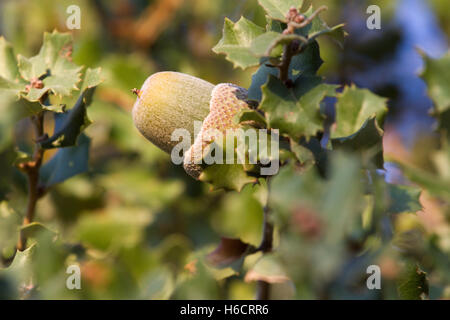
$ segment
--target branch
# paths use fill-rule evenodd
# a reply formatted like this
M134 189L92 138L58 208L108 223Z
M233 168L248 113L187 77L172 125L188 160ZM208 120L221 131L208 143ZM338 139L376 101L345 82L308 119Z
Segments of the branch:
M22 227L24 227L33 222L37 202L43 194L42 190L39 187L39 172L42 162L45 150L40 146L39 142L44 135L44 115L42 111L38 114L31 117L35 132L35 150L31 161L19 165L19 168L26 173L28 180L28 195L27 208ZM23 231L21 229L17 246L18 251L22 251L26 249L26 245L27 239Z

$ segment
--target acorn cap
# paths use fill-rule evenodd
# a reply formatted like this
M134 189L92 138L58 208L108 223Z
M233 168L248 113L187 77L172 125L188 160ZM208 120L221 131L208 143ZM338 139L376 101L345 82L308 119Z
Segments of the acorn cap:
M151 142L166 152L170 153L173 147L180 142L171 140L172 133L175 129L184 128L190 132L192 139L195 139L194 132L194 121L203 121L208 115L210 111L209 107L210 103L211 95L214 85L201 79L186 74L175 72L159 72L147 78L142 87L137 93L138 97L132 109L132 115L134 123L138 130Z

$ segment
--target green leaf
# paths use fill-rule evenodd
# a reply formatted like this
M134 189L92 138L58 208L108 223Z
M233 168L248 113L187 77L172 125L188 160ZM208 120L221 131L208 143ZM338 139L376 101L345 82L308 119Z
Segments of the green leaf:
M401 213L405 212L414 213L422 209L419 199L422 190L420 188L411 186L387 184L387 189L389 197L389 207L386 212L393 213Z
M427 275L424 271L419 268L417 264L413 263L409 263L404 270L399 278L397 288L400 298L406 300L422 300L427 298L429 289L428 284Z
M323 62L320 56L319 46L318 46L317 42L312 42L299 54L292 58L289 68L289 78L294 81L301 76L310 75L315 75L318 69L319 69ZM261 87L267 82L270 75L277 77L279 73L278 68L270 67L263 63L253 75L251 85L248 91L248 98L254 100L261 101L262 96Z
M432 168L423 168L412 164L396 162L400 165L407 178L424 188L430 193L450 199L450 147L448 143L444 143L441 149L437 151L427 151L432 164Z
M383 168L383 151L382 146L383 130L378 126L375 115L366 120L361 128L355 133L347 137L337 138L331 140L333 149L339 150L340 149L352 152L357 152L364 158L368 158L373 161L378 168Z
M421 76L428 86L428 93L435 104L435 110L438 112L444 112L450 108L450 51L449 51L439 59L432 59L423 54L423 57L425 65L424 70Z
M57 153L40 169L40 183L47 188L55 184L63 182L71 177L84 172L88 170L88 164L90 139L85 135L83 134L79 136L76 146L59 149Z
M50 229L41 223L37 222L33 222L25 226L22 226L20 229L22 233L27 238L35 237L41 233L44 232L48 233L52 236L53 236L58 233Z
M233 63L234 67L241 67L242 69L259 64L259 59L250 49L252 41L260 35L264 33L264 29L251 22L243 17L238 22L234 23L226 17L223 29L223 35L220 41L212 50L216 53L221 53L226 54L226 59Z
M245 186L241 192L227 192L222 199L220 203L220 208L213 218L213 226L215 231L222 236L229 238L239 239L243 242L256 247L260 244L262 235L263 223L263 206L265 205L267 194L267 188L265 184L261 182L261 184L250 184ZM262 179L260 181L266 181Z
M368 118L375 115L379 122L387 111L386 103L386 99L378 96L367 89L359 89L353 85L349 87L345 87L344 91L337 96L338 100L336 106L336 128L332 133L332 138L336 138L347 137L359 131Z
M286 22L286 15L291 7L296 7L294 8L300 9L303 4L303 0L258 0L259 4L263 7L269 16L274 19L279 21Z
M205 182L211 183L215 189L223 188L227 190L232 190L241 191L243 187L247 184L252 183L256 183L256 178L249 176L245 170L243 164L215 164L205 168L198 179Z
M248 122L254 123L263 127L266 127L267 125L266 119L264 117L261 113L255 110L243 109L238 112L233 120L236 124Z
M335 40L338 45L343 49L343 44L345 36L347 35L343 28L345 24L340 24L330 28L320 17L318 14L312 21L311 24L301 29L300 32L308 35L308 39L315 39L323 35L326 35L330 37ZM305 12L305 16L310 16L314 11L312 6Z
M323 117L320 111L320 102L327 96L334 96L337 85L319 84L305 93L308 88L302 86L302 78L297 79L293 88L288 89L280 80L270 75L268 83L262 87L263 97L260 107L265 112L270 128L280 129L280 134L286 134L295 139L302 137L308 138L315 135L319 131L323 129ZM316 83L321 80L318 78L312 78Z
M37 55L29 59L19 55L19 70L23 78L29 81L36 79L43 79L44 88L31 88L25 97L30 101L38 101L46 93L50 91L56 95L65 96L70 95L73 90L78 89L77 84L80 80L80 72L82 68L73 63L70 59L72 47L72 38L70 34L54 32L52 33L45 33L42 47Z
M438 129L444 136L446 135L448 140L450 140L450 109L447 110L436 115L434 116L437 118L438 122Z
M292 139L290 139L290 148L299 162L303 165L311 164L311 165L315 163L315 160L313 152L304 146L296 142Z
M75 105L73 108L66 112L60 113L54 113L55 125L54 134L49 138L40 143L43 148L54 148L74 146L79 136L91 122L87 115L87 108L92 101L92 96L97 85L101 82L100 75L100 69L88 69L85 74L82 84L82 92Z
M144 230L152 219L152 215L148 210L144 210L137 208L131 208L123 209L119 208L110 210L101 214L84 215L76 225L75 234L78 239L84 243L99 250L115 249L136 246L142 239Z
M268 283L281 283L289 281L289 277L284 269L282 261L274 254L265 254L257 261L251 270L249 270L245 277L245 281L264 281Z
M4 37L0 37L0 79L6 79L12 82L22 82L19 71L18 67L18 63L13 49L10 43L7 42Z
M294 40L298 40L301 42L306 43L307 39L297 34L285 35L276 32L270 31L257 37L252 41L251 46L251 50L256 56L261 57L269 57L267 56L278 57L282 55L282 49L281 45L288 43ZM275 50L275 53L272 52Z

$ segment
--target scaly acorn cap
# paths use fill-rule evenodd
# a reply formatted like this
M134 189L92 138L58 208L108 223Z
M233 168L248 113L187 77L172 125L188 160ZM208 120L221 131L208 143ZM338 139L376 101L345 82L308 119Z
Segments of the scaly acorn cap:
M220 139L225 136L227 130L233 130L239 128L239 124L233 123L233 118L238 114L241 109L248 108L248 93L246 89L230 83L223 83L215 86L212 92L210 103L210 112L204 121L200 132L195 139L194 143L189 149L184 156L184 161L183 165L186 172L197 180L202 172L202 166L198 163L203 157L208 150L208 146L218 137L214 134L221 133Z
M175 72L158 72L147 78L140 90L135 90L138 97L133 107L132 114L134 124L144 137L163 150L170 153L172 149L178 142L176 141L171 141L172 132L176 129L183 128L189 131L192 137L194 137L194 121L203 121L207 116L209 112L209 103L214 85L201 79L186 74Z
M170 140L172 133L175 129L182 128L187 129L195 140L184 156L184 170L197 180L202 172L202 165L194 163L197 157L202 158L208 145L214 141L214 136L211 137L208 133L215 129L225 134L227 129L235 129L240 126L233 123L234 116L243 108L249 108L247 90L233 84L225 83L215 86L203 80L186 74L175 72L159 72L149 77L144 83L141 90L134 90L138 97L132 111L133 123L145 137L161 149L169 153L178 142ZM204 123L198 136L194 137L194 124L196 120Z

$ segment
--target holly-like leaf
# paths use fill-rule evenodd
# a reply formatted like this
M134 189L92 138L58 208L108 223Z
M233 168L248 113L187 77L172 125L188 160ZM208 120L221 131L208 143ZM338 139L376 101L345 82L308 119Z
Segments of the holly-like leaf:
M205 182L211 183L215 189L223 188L227 190L232 190L241 191L243 187L247 184L252 183L256 183L257 179L248 175L244 168L243 164L215 164L205 168L198 179Z
M421 76L427 84L428 88L428 93L431 98L435 104L435 110L440 113L445 111L450 108L450 51L449 51L439 59L432 59L423 54L423 57L425 65L424 70Z
M216 53L221 53L226 54L226 59L233 63L234 67L241 67L242 69L259 64L259 59L250 49L252 42L255 38L264 33L264 28L260 27L243 17L239 21L235 23L227 18L226 17L223 29L223 35L220 41L212 50Z
M76 146L59 149L57 153L40 169L40 184L47 188L55 184L63 182L71 177L84 172L88 170L88 164L90 140L85 134L81 134L78 139Z
M315 135L319 131L323 129L323 117L320 111L320 102L327 96L334 96L337 85L319 84L305 93L305 87L301 85L304 80L300 78L294 83L294 87L289 89L277 78L270 76L267 84L262 87L263 97L260 107L266 113L270 128L280 129L280 134L286 134L295 139L302 137L308 138ZM312 80L317 83L320 79L314 78Z
M73 108L66 112L58 113L54 113L55 125L54 134L49 138L41 142L41 146L45 148L55 148L73 146L81 133L91 122L87 115L87 108L92 101L92 96L96 86L101 82L100 75L100 69L87 69L82 84L81 83L82 92L75 105Z
M360 89L353 85L349 87L345 87L344 91L337 95L338 100L336 106L336 128L332 133L332 138L336 138L347 137L359 131L368 118L374 115L379 122L387 112L386 99L379 96L366 89Z
M315 75L318 69L319 69L323 62L320 56L319 46L318 46L317 42L312 42L299 54L292 58L289 68L289 78L294 81L301 76L310 75ZM252 76L252 82L248 92L249 99L261 101L262 96L261 87L267 82L270 75L277 77L280 74L277 68L267 66L264 62Z
M425 272L419 268L416 264L411 263L406 266L399 279L397 288L400 298L406 300L422 300L427 298L429 289L427 277Z
M375 164L379 168L383 168L383 153L382 146L383 130L378 126L375 115L368 119L356 133L347 137L331 139L333 149L342 149L347 151L360 153L363 158L368 156Z
M38 54L30 59L20 56L18 61L20 73L25 80L31 82L37 79L43 79L43 88L30 88L25 98L31 101L38 101L46 93L50 91L56 95L65 96L70 95L72 91L78 89L77 84L80 80L81 73L80 72L82 68L78 66L71 61L72 39L71 34L54 32L52 33L45 33L42 46Z
M286 15L291 7L295 7L296 9L300 9L303 4L303 0L258 0L259 4L264 8L268 15L270 17L278 21L287 22Z

